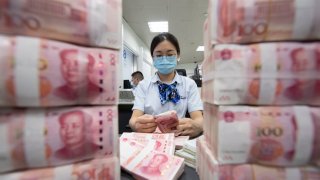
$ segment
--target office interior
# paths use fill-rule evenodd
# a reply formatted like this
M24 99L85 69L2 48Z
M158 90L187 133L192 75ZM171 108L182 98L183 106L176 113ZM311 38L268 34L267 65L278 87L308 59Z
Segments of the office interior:
M150 44L153 37L160 32L151 32L147 22L155 21L168 21L168 31L177 37L181 50L181 58L177 66L177 72L181 75L191 78L196 82L200 93L201 91L201 79L202 81L201 65L204 59L204 53L202 48L203 44L203 24L207 16L208 1L178 0L171 1L141 0L136 1L128 0L123 0L123 16L122 20L123 36L123 42L121 52L121 61L119 79L119 133L131 131L128 124L131 115L134 98L130 84L131 74L136 71L141 71L146 79L150 78L157 72L153 65L153 61L150 52ZM200 50L198 49L200 45Z

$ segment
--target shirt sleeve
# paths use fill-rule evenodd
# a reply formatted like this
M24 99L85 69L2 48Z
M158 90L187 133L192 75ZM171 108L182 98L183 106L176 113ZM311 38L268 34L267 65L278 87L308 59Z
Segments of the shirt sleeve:
M201 100L200 96L196 83L192 80L191 79L191 83L190 87L191 86L190 90L188 94L188 112L190 113L194 111L203 110L203 104Z
M146 95L145 90L145 86L142 80L135 89L135 96L134 105L132 109L133 110L138 109L136 110L140 110L144 112L144 107Z

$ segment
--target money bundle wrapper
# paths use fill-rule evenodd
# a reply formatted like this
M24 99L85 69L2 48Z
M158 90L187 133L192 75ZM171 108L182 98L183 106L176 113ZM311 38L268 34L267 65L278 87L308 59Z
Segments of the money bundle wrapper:
M122 41L121 35L122 4L122 0L82 0L78 1L66 0L0 0L0 33L4 33L14 35L21 35L41 37L51 39L79 44L88 46L114 48L115 49L120 49Z
M2 74L0 77L0 106L39 107L77 105L83 104L100 105L112 105L117 103L118 97L118 89L117 85L119 57L119 52L115 50L91 48L85 48L61 42L43 39L17 36L13 37L0 35L0 47L1 51L0 58L0 71Z
M65 165L94 158L101 158L105 157L118 156L118 114L116 106L98 106L96 107L72 107L44 109L0 109L0 172L4 172L21 169L34 168Z
M320 165L320 108L316 107L298 106L285 106L281 107L263 106L259 107L247 106L216 106L204 103L204 134L215 154L217 161L221 164L256 163L264 165L283 166L299 166L311 164L318 166Z
M157 180L170 179L168 180L177 179L180 177L184 170L184 159L179 157L178 157L165 153L156 150L156 141L152 139L146 144L142 144L132 139L124 138L120 138L120 164L123 169L129 172L137 179L152 179Z
M311 40L320 39L320 13L318 10L320 7L320 1L316 0L234 0L209 0L208 16L210 27L210 35L212 43L216 42L221 43L241 43L269 41L300 40Z
M102 158L90 160L63 166L45 168L33 169L17 172L13 172L5 174L0 174L0 180L24 180L28 179L37 180L60 180L75 179L80 180L84 179L97 180L119 180L120 171L120 167L118 158L114 157L108 158Z
M320 43L276 42L278 43L265 43L245 45L234 45L226 44L216 45L211 51L211 55L204 62L202 66L203 70L202 97L204 101L212 104L223 105L248 104L253 105L309 105L320 106Z
M320 179L320 169L308 166L304 167L289 167L285 168L281 167L276 167L264 166L252 164L224 165L219 164L214 155L207 145L203 137L197 140L197 171L201 180L256 180L272 180L279 179L283 180L288 179L293 180L316 180Z

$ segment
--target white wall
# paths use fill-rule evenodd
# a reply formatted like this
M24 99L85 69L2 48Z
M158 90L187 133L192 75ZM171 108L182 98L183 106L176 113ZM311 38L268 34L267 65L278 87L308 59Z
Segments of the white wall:
M182 64L178 63L177 68L178 69L186 69L187 76L189 77L193 75L194 75L194 70L197 64L198 63L186 63Z
M119 74L119 81L120 87L122 90L123 83L123 79L128 79L128 74L123 71L130 72L139 70L140 71L144 74L145 78L150 78L153 73L155 72L155 68L152 65L152 58L150 54L149 48L136 34L124 19L122 19L122 21L123 45L121 49L121 57L120 55L121 66L119 69L120 73ZM133 61L133 71L130 67L126 66L122 66L125 62L123 62L123 52L124 46L128 49L136 56L135 61L134 63Z

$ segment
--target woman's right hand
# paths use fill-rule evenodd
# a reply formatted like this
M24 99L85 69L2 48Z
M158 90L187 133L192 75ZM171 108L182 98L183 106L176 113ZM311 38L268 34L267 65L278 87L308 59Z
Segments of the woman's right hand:
M155 124L155 119L153 115L145 114L135 118L131 124L130 122L130 124L134 131L144 133L152 133L156 130L157 126L156 122Z

